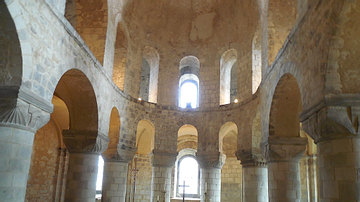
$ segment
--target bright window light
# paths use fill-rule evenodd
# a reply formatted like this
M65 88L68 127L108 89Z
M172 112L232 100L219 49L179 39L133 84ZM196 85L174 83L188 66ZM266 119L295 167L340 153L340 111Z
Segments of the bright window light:
M178 185L183 185L185 181L185 194L198 194L198 180L199 176L198 169L198 165L197 161L193 158L189 157L182 159L179 165L179 176ZM182 194L184 190L182 186L179 186L179 194Z
M102 190L103 173L104 171L104 161L102 157L100 156L99 155L98 168L97 178L96 185L96 190Z
M180 99L181 97L180 103L180 107L182 108L186 108L189 103L192 109L197 107L198 94L198 90L196 84L188 81L189 82L185 82L181 85L180 94Z

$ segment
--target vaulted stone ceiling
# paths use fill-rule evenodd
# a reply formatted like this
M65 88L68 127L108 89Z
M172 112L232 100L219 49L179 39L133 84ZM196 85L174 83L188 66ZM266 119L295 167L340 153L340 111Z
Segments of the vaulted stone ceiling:
M159 48L180 51L195 51L202 48L208 48L212 49L233 43L249 42L252 38L259 21L258 9L256 1L250 0L246 1L238 0L228 0L224 1L214 0L171 1L167 0L147 1L136 0L128 2L123 11L123 17L130 40L137 45L148 45Z

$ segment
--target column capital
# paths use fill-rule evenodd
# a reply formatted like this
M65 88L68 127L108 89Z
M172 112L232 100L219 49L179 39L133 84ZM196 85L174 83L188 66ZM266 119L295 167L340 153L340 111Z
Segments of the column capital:
M121 144L118 144L117 148L109 149L106 150L102 155L104 159L104 161L109 162L121 162L128 163L132 160L135 155L137 148L131 148L123 149L121 146Z
M169 167L173 166L176 160L177 154L179 153L170 153L165 151L153 149L151 155L150 153L150 157L151 165L154 167Z
M327 140L346 138L350 138L359 137L360 133L360 124L359 120L360 114L360 96L355 94L342 94L340 95L327 95L325 99L319 103L310 108L311 109L305 110L300 115L300 120L302 123L303 130L313 138L316 143Z
M225 164L226 156L226 155L220 152L197 152L197 154L196 155L199 163L202 168L214 168L221 169L224 164Z
M18 128L24 130L35 132L40 128L46 124L50 119L50 114L53 110L53 106L50 102L26 89L20 88L16 86L11 87L0 87L0 126L13 127Z
M109 137L95 130L79 130L72 129L68 130L63 130L63 140L65 144L69 150L70 153L87 153L100 154L104 152L107 148L109 141Z
M243 167L256 166L266 166L266 160L262 154L261 151L261 149L257 148L244 148L246 149L241 149L236 151L236 155L238 160L240 160Z
M306 149L307 142L307 138L299 137L274 137L270 136L267 141L261 144L262 152L268 163L271 162L276 162L283 161L287 162L292 161L299 161L303 155Z

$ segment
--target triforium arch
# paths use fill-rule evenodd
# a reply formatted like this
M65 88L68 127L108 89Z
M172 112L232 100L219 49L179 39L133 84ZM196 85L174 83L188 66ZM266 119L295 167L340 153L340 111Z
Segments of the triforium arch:
M221 57L220 62L220 105L227 104L231 103L231 98L236 97L236 92L238 84L237 83L237 68L232 66L236 66L237 58L238 57L237 52L235 49L230 49L225 52Z
M112 77L113 81L120 89L124 91L125 79L125 74L127 65L128 43L128 37L125 24L122 20L117 23L117 29L115 37L115 44L113 68L113 72Z
M140 94L140 98L146 101L153 102L151 103L156 103L157 101L158 78L159 72L159 60L160 60L158 52L155 48L149 46L145 46L143 50L142 57L143 55L142 68L141 75Z
M89 3L85 1L77 0L66 0L65 15L66 18L84 40L94 55L101 64L103 63L104 57L105 43L107 30L108 16L108 7L107 0L96 0Z
M302 157L307 145L307 138L300 137L300 127L299 114L302 110L302 106L300 90L297 82L294 76L288 73L281 77L276 87L274 92L270 111L269 126L269 135L265 141L261 146L268 165L268 176L275 176L269 179L269 186L268 190L270 200L279 201L294 199L296 201L301 201L301 187L299 162ZM280 173L284 173L285 178L279 176ZM279 185L283 182L283 186ZM280 168L285 169L285 170L278 169Z

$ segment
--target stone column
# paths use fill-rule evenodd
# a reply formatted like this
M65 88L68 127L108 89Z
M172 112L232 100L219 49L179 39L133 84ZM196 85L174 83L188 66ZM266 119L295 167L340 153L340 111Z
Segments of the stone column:
M125 202L126 196L126 192L128 169L128 164L134 156L136 148L128 150L123 150L119 145L115 152L109 149L102 155L104 159L104 169L102 191L102 202Z
M307 111L300 116L303 122L304 131L312 137L317 145L318 178L319 194L319 201L348 201L360 201L360 138L359 121L358 117L360 117L359 95L336 95L326 98L325 104L331 106L325 106L319 109Z
M243 193L242 199L243 197L244 202L268 202L268 174L267 167L265 159L261 153L260 149L253 148L249 149L237 150L236 155L241 162L243 169L243 188L242 195Z
M272 137L270 136L267 142L262 143L262 147L264 155L267 161L268 169L268 181L269 201L272 202L280 201L287 202L300 202L301 198L301 192L300 171L299 162L302 156L305 151L307 143L307 138L295 137Z
M70 153L69 158L69 166L67 175L67 179L65 195L65 201L74 202L94 202L96 193L96 183L98 168L98 162L99 156L102 152L106 150L109 139L108 137L95 131L85 130L63 130L63 139Z
M159 201L161 201L170 202L171 184L171 175L172 167L173 167L176 160L177 153L170 153L163 151L156 150L154 149L150 155L151 155L152 174L151 198L151 202L156 202L158 197L159 197Z
M206 202L220 202L221 200L221 171L222 167L225 163L226 157L225 155L219 152L209 153L210 152L204 153L197 152L197 158L199 163L201 167L201 191L200 195L201 197L201 201Z
M26 188L31 159L32 149L35 132L49 121L52 110L52 104L35 95L30 92L24 92L23 90L15 89L0 89L0 201L5 202L21 202L25 201Z

